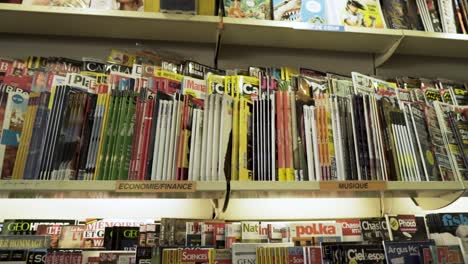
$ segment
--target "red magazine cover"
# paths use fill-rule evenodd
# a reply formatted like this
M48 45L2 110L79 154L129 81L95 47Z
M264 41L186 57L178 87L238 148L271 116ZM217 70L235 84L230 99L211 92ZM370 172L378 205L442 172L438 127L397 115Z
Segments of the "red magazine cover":
M61 230L62 225L39 225L37 228L35 235L49 235L51 236L50 243L50 247L53 248L57 248L60 236Z
M358 219L345 219L341 220L336 220L336 223L342 225L343 241L362 241L362 235L361 231L360 220Z
M183 180L184 178L184 172L183 174L184 166L184 157L185 143L185 139L187 132L188 124L188 116L189 112L188 101L188 96L184 96L183 99L183 104L181 114L181 123L180 125L178 135L179 133L179 137L177 140L177 145L176 152L177 150L176 159L176 179L179 180Z
M5 59L0 59L0 84L3 83L4 78L7 73L8 69L12 67L13 61Z
M137 177L141 180L144 180L147 174L147 167L146 165L148 157L148 153L151 130L152 125L153 121L153 115L155 103L155 99L151 98L150 99L147 103L147 107L145 109L145 116L143 126L144 127L143 134L143 142L142 144L143 148L141 154L141 158L139 159L140 163L139 165L140 167L138 171L139 171L139 177Z
M139 152L141 147L140 140L142 128L142 122L143 124L142 116L143 108L145 103L142 99L142 93L140 90L140 95L136 99L135 121L134 128L134 132L132 142L133 142L132 147L130 159L129 171L128 178L130 180L135 180L139 178L138 169L138 164Z

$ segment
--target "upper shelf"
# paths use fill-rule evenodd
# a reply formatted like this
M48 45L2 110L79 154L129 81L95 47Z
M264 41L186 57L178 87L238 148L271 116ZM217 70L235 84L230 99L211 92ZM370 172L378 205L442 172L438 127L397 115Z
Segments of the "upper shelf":
M396 52L400 54L413 55L435 56L439 57L460 58L468 58L468 35L444 33L424 32L419 31L403 30L404 37Z
M402 54L449 57L449 58L468 58L468 36L459 34L434 33L413 31L385 29L373 29L353 27L324 26L322 27L306 23L230 18L223 18L224 28L222 38L222 44L302 49L309 49L350 52L382 54L390 50ZM0 4L0 16L5 23L0 23L0 33L32 34L66 36L113 38L144 40L157 40L204 43L215 43L217 39L217 30L221 17L211 16L198 16L154 13L146 12L98 10L75 8L34 6L8 4ZM395 49L391 48L402 38L400 45Z
M250 19L224 18L224 31L222 37L222 42L226 44L230 44L287 48L314 49L336 51L351 52L382 53L388 50L401 36L401 31L388 29L372 29L352 27L342 28L344 27L332 26L324 27L323 30L314 25L300 22L288 22Z
M62 7L36 6L9 4L0 4L0 16L3 21L0 25L0 32L7 33L32 34L66 36L113 38L145 40L184 41L206 43L216 43L216 31L219 19L218 17L210 16L170 15L159 13L112 10L100 10Z

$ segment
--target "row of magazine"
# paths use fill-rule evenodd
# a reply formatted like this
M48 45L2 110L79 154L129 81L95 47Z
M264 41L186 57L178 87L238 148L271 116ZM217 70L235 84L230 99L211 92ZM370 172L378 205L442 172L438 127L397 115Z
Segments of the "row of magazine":
M230 17L264 19L270 19L282 21L290 21L305 22L318 25L335 25L376 28L406 29L433 32L458 33L467 34L466 30L468 23L468 2L464 0L264 0L248 1L224 0L225 15Z
M41 250L0 250L0 263L19 264L41 263L46 264L145 264L149 263L162 264L242 264L246 263L269 264L342 264L346 263L367 264L399 263L404 264L463 264L464 262L458 246L437 246L430 242L385 242L381 245L376 244L328 243L324 242L322 246L293 246L289 244L268 244L256 243L234 244L233 249L193 248L166 248L162 247L154 248L138 248L136 252L112 251L57 251L49 252Z
M96 262L104 256L116 260L120 258L136 258L138 264L138 259L159 259L160 263L211 263L216 260L221 261L216 263L386 263L401 263L405 264L420 263L465 263L468 238L468 213L438 213L422 217L411 215L387 215L382 218L349 219L297 222L227 222L208 220L162 218L160 223L155 224L153 220L105 219L89 219L85 221L63 220L5 220L0 238L0 261L6 260L7 256L25 256L29 254L39 254L43 262L18 262L23 263L83 263L136 263L134 262ZM56 259L60 262L48 262L48 258ZM71 259L79 257L83 261L77 262ZM112 253L117 256L106 256Z
M150 219L86 219L82 221L72 220L58 220L6 219L2 225L1 235L11 238L28 236L50 236L50 240L46 243L46 247L63 249L74 248L94 248L112 250L129 250L134 249L138 246L145 247L170 246L231 248L234 243L293 243L297 246L306 246L317 245L321 242L363 242L372 243L384 241L424 241L432 238L441 245L452 244L461 244L467 247L468 227L468 213L440 213L423 216L407 215L388 215L378 218L346 219L300 222L265 222L253 221L231 222L209 220L164 218L158 223Z
M267 180L276 181L347 179L358 180L456 180L466 178L466 104L468 93L463 84L442 80L435 81L422 79L400 78L390 82L356 73L351 78L305 69L296 70L288 68L278 69L251 67L246 72L234 71L229 75L224 71L189 61L168 61L154 54L137 56L113 50L106 63L91 59L76 61L59 58L30 57L26 60L2 60L2 104L4 108L2 137L3 151L2 179L78 179L227 180Z
M69 7L102 10L118 10L144 12L159 12L186 13L202 15L215 15L218 2L214 0L210 1L206 0L202 0L198 1L194 0L133 0L126 1L118 0L65 0L61 1L57 0L0 0L0 3L22 4L26 6L34 5L39 6Z
M130 52L112 50L106 61L86 57L81 61L55 57L29 57L25 59L0 59L0 179L80 180L111 180L280 181L365 180L405 181L449 181L468 180L468 85L448 80L405 77L377 78L354 72L347 76L307 69L252 67L247 69L221 70L161 52L141 50Z

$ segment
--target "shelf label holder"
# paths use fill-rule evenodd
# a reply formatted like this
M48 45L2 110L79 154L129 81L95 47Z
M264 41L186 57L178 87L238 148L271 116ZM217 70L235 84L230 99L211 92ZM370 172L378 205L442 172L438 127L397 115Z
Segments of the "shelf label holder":
M386 190L386 181L320 181L320 190L323 191L382 191Z
M117 181L116 183L115 192L120 193L192 193L196 191L196 182L190 181Z

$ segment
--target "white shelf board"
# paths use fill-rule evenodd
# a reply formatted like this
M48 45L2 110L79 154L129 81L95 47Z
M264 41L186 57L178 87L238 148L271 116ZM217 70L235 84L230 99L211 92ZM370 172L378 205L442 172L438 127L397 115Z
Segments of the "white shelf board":
M400 30L383 29L374 29L351 27L347 27L344 32L340 31L312 30L307 28L308 24L299 22L290 22L263 20L232 18L224 18L224 29L222 37L222 43L226 44L283 48L313 49L335 51L349 52L382 53L386 51L401 37L402 33Z
M330 198L353 197L357 198L378 197L405 197L440 197L449 193L463 192L465 189L462 182L388 182L386 191L324 191L320 190L320 182L314 182L247 182L233 181L231 184L231 198L254 198L309 197Z
M143 40L156 40L201 43L215 43L217 39L216 34L220 19L216 16L200 16L112 10L99 10L75 8L21 5L13 4L0 4L0 16L5 23L0 23L0 33L46 35L103 38L109 38ZM400 54L434 56L456 58L468 58L468 35L385 29L375 29L356 27L346 27L344 31L316 30L308 23L232 18L223 18L224 28L222 38L222 44L233 45L299 49L309 49L345 52L368 53L383 53L387 51L403 36L404 37L396 52Z
M404 37L396 52L398 54L430 56L454 58L468 58L468 35L460 34L430 32L426 32L409 30L403 30Z
M153 40L176 41L206 43L216 43L216 34L219 18L214 16L197 16L128 11L112 10L100 10L60 7L38 6L32 6L12 4L0 4L0 16L3 20L0 24L0 33L29 34L66 36L132 39L141 40Z
M193 193L115 193L116 181L51 181L29 180L2 180L0 183L0 197L7 198L205 198L209 199L220 198L224 198L226 187L226 183L221 181L217 182L196 182L196 191Z
M463 183L459 181L441 182L411 182L393 181L387 183L387 190L384 195L388 198L393 197L411 197L417 200L418 204L423 208L430 208L430 205L438 203L448 204L459 198L464 193L465 189Z
M320 183L316 181L296 182L271 182L267 181L265 182L255 181L249 182L233 181L231 184L231 189L230 198L342 198L357 197L355 198L380 197L380 191L363 191L359 192L347 191L324 191L320 190Z
M413 182L395 181L387 182L387 191L445 191L457 191L464 190L464 186L462 182L458 181L433 182Z

